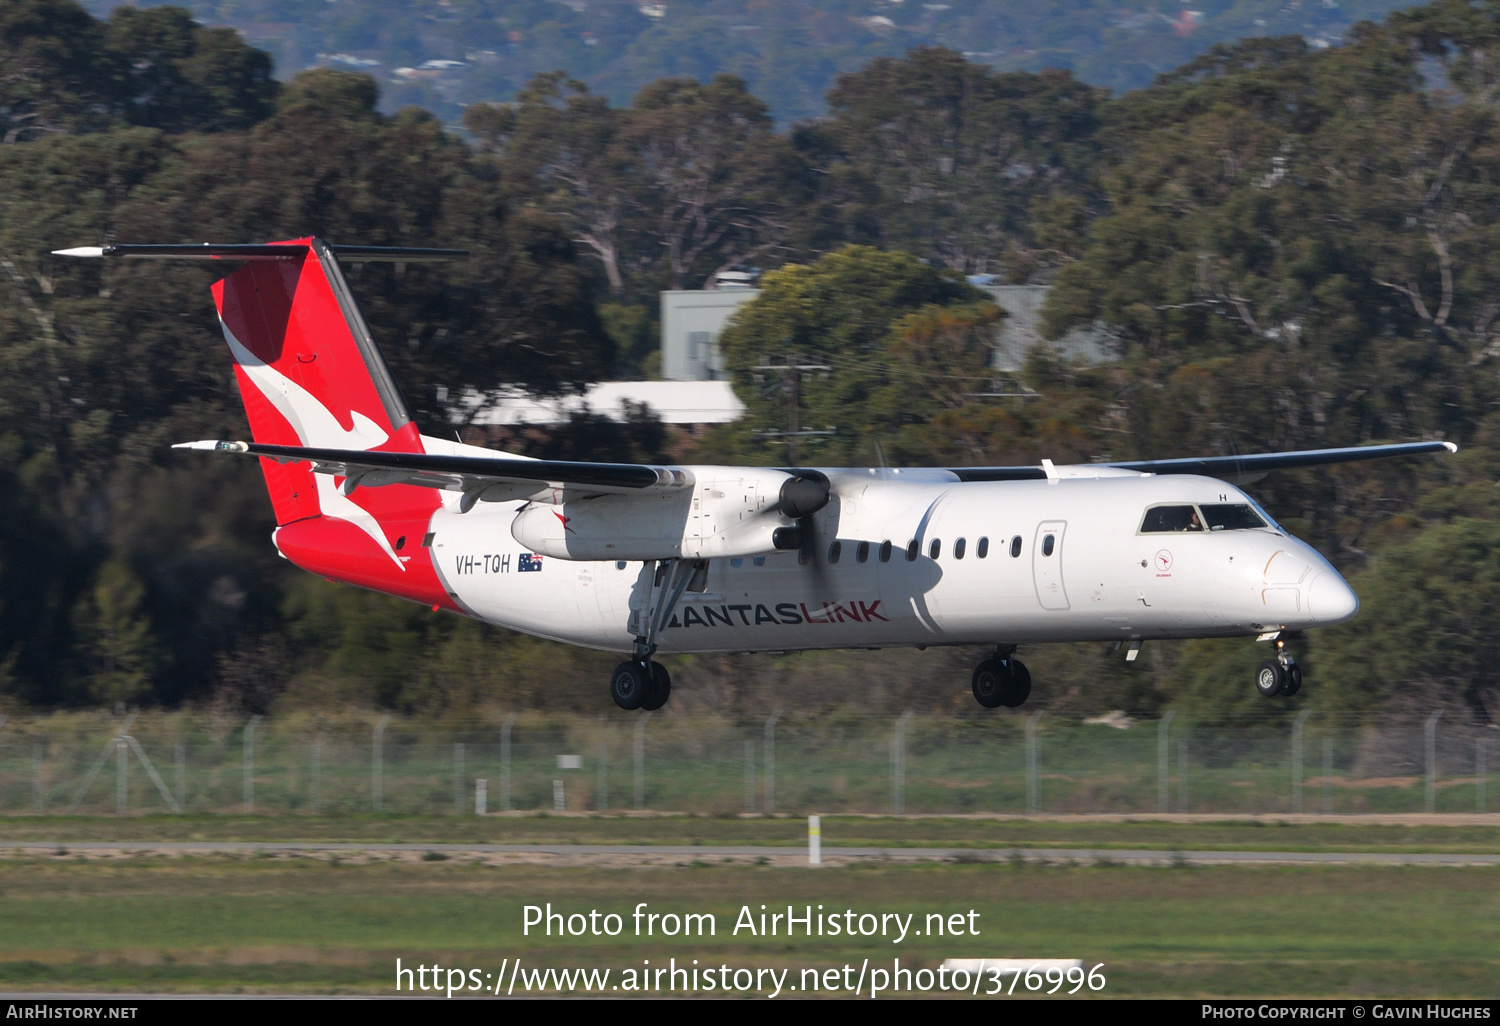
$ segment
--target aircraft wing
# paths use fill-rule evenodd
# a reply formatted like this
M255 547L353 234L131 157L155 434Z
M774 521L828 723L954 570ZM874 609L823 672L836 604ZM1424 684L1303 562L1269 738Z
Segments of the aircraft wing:
M628 464L554 461L515 458L318 448L237 441L208 441L176 444L174 448L247 454L284 462L309 462L314 472L345 476L341 489L347 496L359 487L405 484L464 493L459 507L466 511L477 501L508 501L518 499L557 503L607 494L636 494L672 492L694 487L695 477L684 468Z
M599 495L660 493L692 488L696 482L692 472L684 468L626 464L536 460L519 458L315 448L250 442L213 440L178 444L174 448L240 453L287 462L310 462L315 472L345 476L341 489L349 495L357 488L400 483L463 493L460 509L467 510L482 497L486 501L528 500L555 504ZM1102 468L1129 473L1202 475L1242 483L1258 479L1269 471L1458 450L1453 442L1435 441L1219 457L1201 457L1094 464L1078 468L1035 466L944 468L961 482L1043 480L1053 476L1078 476L1076 470Z
M1457 452L1457 446L1451 441L1420 442L1255 454L1236 456L1201 457L1104 463L1097 466L1157 475L1188 474L1212 477L1243 483L1258 479L1271 470L1316 466L1439 452ZM1047 467L1003 467L949 468L961 481L1035 480L1048 478L1049 474Z

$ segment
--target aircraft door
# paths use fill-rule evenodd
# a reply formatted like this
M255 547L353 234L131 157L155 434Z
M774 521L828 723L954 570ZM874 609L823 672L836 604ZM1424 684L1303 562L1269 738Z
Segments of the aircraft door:
M1041 607L1048 610L1066 610L1070 607L1064 585L1062 560L1066 521L1049 521L1039 524L1033 548L1033 567L1035 587Z

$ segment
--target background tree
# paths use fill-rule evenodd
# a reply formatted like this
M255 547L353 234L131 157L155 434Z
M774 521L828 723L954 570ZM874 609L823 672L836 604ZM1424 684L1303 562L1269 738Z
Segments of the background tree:
M783 461L800 454L800 462L834 465L875 460L875 445L893 443L905 424L925 420L986 361L987 348L976 345L977 334L1000 314L983 293L902 253L850 246L808 265L789 264L762 277L760 296L739 310L720 342L727 369L748 412L719 441L758 461ZM790 430L792 405L801 429L834 430L833 436L805 438L797 447L765 433ZM935 349L958 353L963 362L957 368L943 363ZM797 370L803 366L824 366L828 370Z
M10 693L44 704L99 699L174 702L205 696L224 682L248 709L270 700L241 686L266 644L303 613L282 603L289 574L265 544L269 510L254 469L187 464L167 448L183 438L244 435L246 428L207 292L217 269L194 266L64 262L48 255L53 247L98 241L285 238L308 233L379 243L470 247L476 259L443 272L395 266L349 268L353 287L425 426L444 432L466 395L514 385L556 395L605 374L613 351L594 311L592 276L580 267L569 238L529 204L529 194L420 111L389 117L377 113L375 84L363 76L324 72L299 78L280 93L274 110L247 130L178 135L122 126L74 136L58 133L0 149L0 354L7 384L0 392L0 464L15 488L4 532L0 644ZM193 116L190 75L160 78L159 111L180 100L177 128ZM197 35L168 12L160 22L130 23L164 49ZM236 64L218 68L232 93Z
M1348 444L1387 438L1469 436L1496 385L1493 373L1472 374L1476 350L1447 325L1484 320L1485 271L1479 224L1493 178L1500 169L1485 154L1485 117L1425 88L1416 70L1417 50L1397 33L1371 27L1344 51L1314 52L1297 40L1266 41L1213 52L1143 94L1121 99L1109 113L1112 155L1102 179L1110 211L1095 223L1083 259L1063 268L1044 314L1052 331L1102 318L1124 341L1129 372L1145 385L1127 404L1132 453L1233 452ZM1329 551L1359 552L1362 532L1411 501L1421 467L1382 468L1382 474L1279 475L1262 486L1265 500ZM1411 298L1432 297L1426 319ZM1464 296L1462 279L1479 287ZM1453 273L1462 259L1469 278Z
M621 113L611 108L603 98L590 94L585 85L556 72L535 77L520 95L513 109L484 105L466 112L465 125L488 143L490 149L504 157L507 170L516 177L534 182L538 199L588 255L599 261L611 291L617 298L623 291L621 223L629 206L629 190L614 141L620 129Z
M118 69L116 76L126 95L123 114L128 122L174 132L246 129L270 114L280 85L273 79L270 56L244 43L232 28L208 29L194 22L186 10L169 5L141 10L123 4L112 11L105 36L105 47Z
M47 135L106 127L117 111L119 94L115 63L103 48L104 27L72 0L17 0L0 8L0 143L10 144Z
M80 600L74 612L74 630L86 680L86 696L93 702L112 706L137 704L150 699L159 657L149 618L146 614L144 585L123 560L113 557L101 566L93 586Z
M1071 255L1032 230L1035 208L1068 196L1074 204L1088 202L1086 186L1097 158L1097 115L1105 94L1060 71L998 75L950 50L919 47L902 59L882 59L841 78L828 95L832 118L812 131L827 135L834 150L826 168L833 203L851 236L889 248L899 247L964 273L992 273L1017 282L1045 272ZM1067 217L1066 206L1050 212L1055 220Z
M647 87L636 98L620 140L634 203L632 226L658 252L669 288L680 289L711 280L717 272L765 258L785 244L800 182L793 155L784 138L777 135L765 104L748 93L740 79L720 74L706 86L687 79L666 79Z

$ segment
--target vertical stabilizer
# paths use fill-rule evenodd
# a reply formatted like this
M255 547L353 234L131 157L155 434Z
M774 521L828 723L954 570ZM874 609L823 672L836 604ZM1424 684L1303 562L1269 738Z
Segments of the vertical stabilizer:
M254 440L278 444L414 452L422 451L418 433L329 248L317 239L287 243L287 258L250 260L213 288L223 331L235 362L235 371ZM318 481L306 467L261 461L279 526L332 510L320 505Z
M254 441L308 447L423 453L420 434L355 303L332 250L317 238L282 242L288 256L255 256L212 288ZM427 552L419 545L441 500L434 490L398 484L349 488L341 476L313 473L305 463L282 463L262 458L261 463L278 525L275 537L279 551L300 566L325 576L435 604L451 604L434 577Z

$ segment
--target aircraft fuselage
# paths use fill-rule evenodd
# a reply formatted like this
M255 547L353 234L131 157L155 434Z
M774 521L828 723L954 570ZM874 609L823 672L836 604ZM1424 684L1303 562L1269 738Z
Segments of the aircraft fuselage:
M1280 530L1242 491L1215 478L1135 476L983 483L892 479L882 472L828 471L835 497L816 517L815 540L799 551L710 560L704 591L684 593L658 643L661 653L722 652L1256 635L1340 623L1355 615L1359 602L1338 573L1314 548ZM477 618L544 637L613 652L632 649L631 613L648 601L652 564L638 561L576 561L525 551L511 536L511 525L524 503L483 503L462 514L449 502L432 516L428 549L443 586L461 609ZM1143 530L1146 510L1166 505L1168 511L1249 506L1265 519L1265 527L1212 529L1203 524Z

